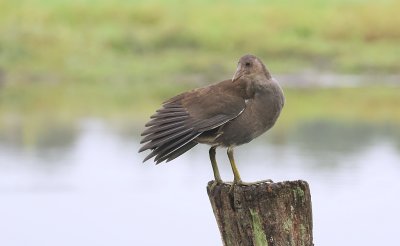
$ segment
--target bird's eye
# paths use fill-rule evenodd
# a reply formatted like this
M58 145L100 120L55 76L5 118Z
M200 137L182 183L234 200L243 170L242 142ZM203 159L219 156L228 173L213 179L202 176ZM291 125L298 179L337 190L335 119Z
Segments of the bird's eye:
M248 67L252 64L250 62L246 62L245 65L247 67Z

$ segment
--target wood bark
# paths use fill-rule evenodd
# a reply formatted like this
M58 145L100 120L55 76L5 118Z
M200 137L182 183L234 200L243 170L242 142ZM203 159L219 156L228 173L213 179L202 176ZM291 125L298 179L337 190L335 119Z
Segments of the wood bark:
M231 185L226 183L219 184L213 181L208 182L207 190L214 214L216 218L223 242L225 246L313 246L312 225L312 218L311 197L309 187L307 182L299 180L300 181L288 181L276 183L271 183L263 182L248 186L235 185L231 190Z

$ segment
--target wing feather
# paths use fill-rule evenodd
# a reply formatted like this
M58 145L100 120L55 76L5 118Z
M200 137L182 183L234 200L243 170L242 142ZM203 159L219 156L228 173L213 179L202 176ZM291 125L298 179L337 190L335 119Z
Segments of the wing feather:
M174 123L174 122L187 120L190 117L188 116L178 116L180 117L175 117L163 119L158 118L150 121L145 125L147 127L156 125L159 126L168 123Z
M229 80L217 84L183 93L164 102L161 108L157 110L155 114L151 116L151 120L144 126L149 127L140 135L144 136L140 143L145 145L140 148L139 152L146 150L151 150L151 153L143 160L145 161L153 157L157 164L164 161L170 161L181 155L198 144L194 139L206 131L218 128L242 113L246 106L244 98L233 90L229 90L233 83ZM221 89L221 87L227 87L228 90Z
M179 121L178 122L174 122L167 124L153 126L149 128L142 132L141 136L145 136L150 134L152 133L156 133L162 131L169 130L169 129L181 126L185 123Z
M195 138L200 134L198 133L191 133L193 134L189 134L182 138L170 144L169 144L164 148L160 148L160 151L156 150L154 151L158 153L157 154L156 158L153 160L157 162L157 164L161 162L166 159L168 155L178 149L192 141Z
M140 141L141 144L147 142L151 140L159 139L159 138L168 136L175 133L178 133L184 130L187 130L186 126L182 125L181 126L166 130L162 131L156 132L150 135L148 135Z
M178 149L171 153L166 156L166 162L168 162L178 157L186 152L198 144L197 142L193 141L192 141Z
M179 133L174 133L173 135L169 135L163 138L159 138L152 141L151 141L143 146L139 151L140 152L141 152L148 149L153 149L159 147L172 140L178 139L179 138L184 135L191 132L193 129L194 128L190 128L183 131L177 132Z

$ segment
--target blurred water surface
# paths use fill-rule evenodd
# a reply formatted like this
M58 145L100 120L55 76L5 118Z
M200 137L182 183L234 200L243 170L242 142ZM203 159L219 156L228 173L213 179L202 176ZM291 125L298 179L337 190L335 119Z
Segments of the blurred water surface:
M205 189L207 182L213 177L206 146L199 146L173 162L156 166L151 163L141 164L145 154L137 154L139 129L117 127L98 120L86 120L77 125L53 125L31 139L19 126L0 130L0 245L16 246L31 245L221 245L218 230ZM400 214L398 210L400 187L400 130L397 126L356 123L343 123L328 121L311 121L301 124L287 132L272 131L249 144L236 148L236 157L244 181L252 181L270 178L276 181L303 179L310 183L312 195L315 245L347 245L391 245L396 239ZM223 179L231 181L232 177L226 154L224 150L218 150L217 156Z

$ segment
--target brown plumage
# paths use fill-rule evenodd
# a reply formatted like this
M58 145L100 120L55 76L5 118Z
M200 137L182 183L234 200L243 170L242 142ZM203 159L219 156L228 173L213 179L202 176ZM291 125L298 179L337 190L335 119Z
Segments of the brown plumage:
M162 108L157 111L146 125L147 129L142 134L143 138L140 143L144 144L138 152L151 149L151 153L143 160L145 161L153 157L157 164L164 161L171 161L200 143L208 144L212 146L210 150L210 157L216 181L222 182L215 159L215 148L219 146L228 147L228 154L234 174L234 183L242 183L233 158L233 147L249 142L271 128L277 119L284 104L284 98L282 90L276 81L272 77L260 59L252 55L244 55L239 61L236 71L232 80L227 80L180 94L164 102Z

